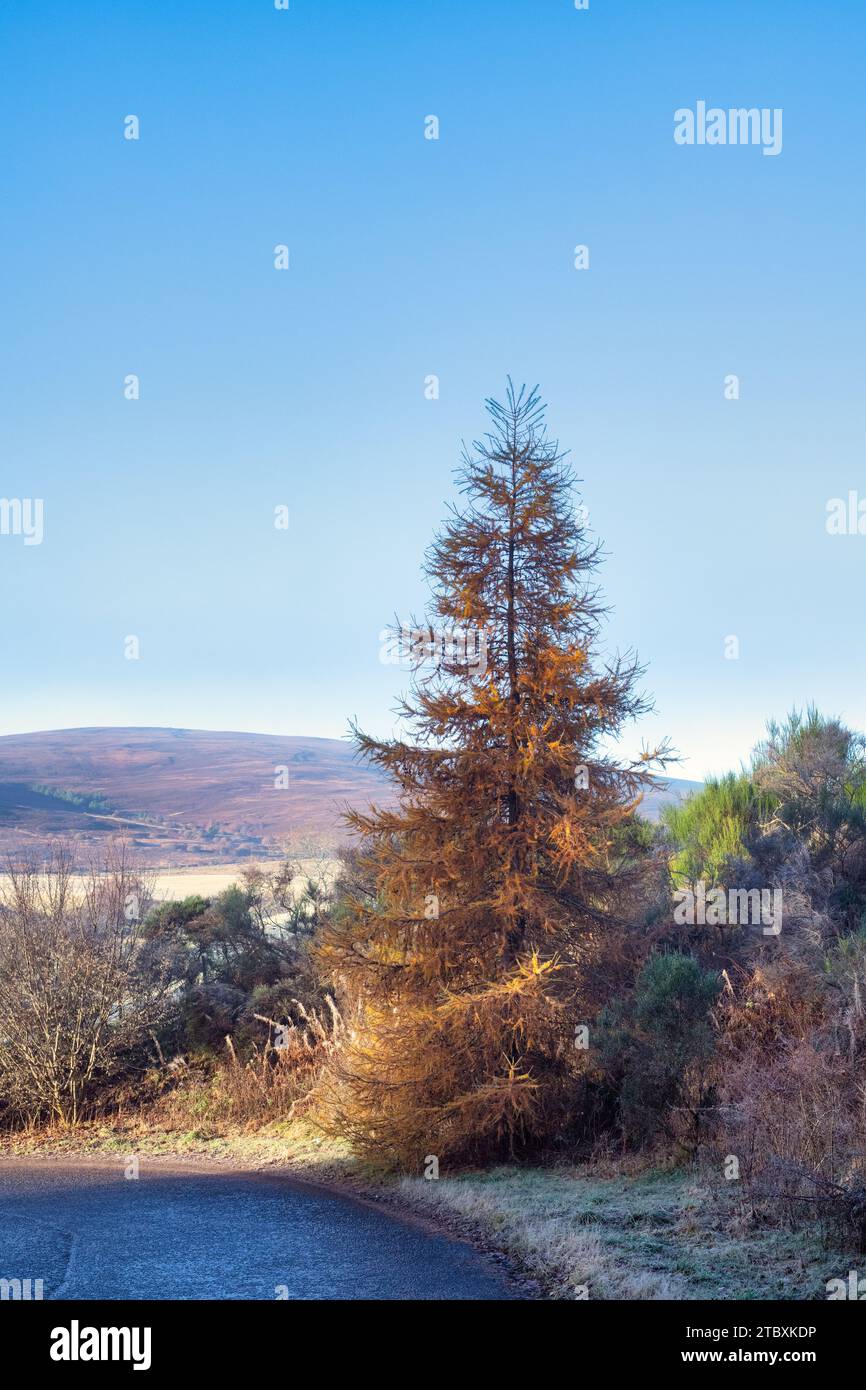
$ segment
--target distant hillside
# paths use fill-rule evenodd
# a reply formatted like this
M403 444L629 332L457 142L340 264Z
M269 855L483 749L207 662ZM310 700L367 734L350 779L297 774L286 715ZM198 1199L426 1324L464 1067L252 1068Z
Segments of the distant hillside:
M385 803L391 799L391 787L376 770L358 761L350 743L329 739L161 728L85 728L0 737L0 854L18 853L29 848L42 852L54 839L70 839L86 854L121 835L142 864L179 867L272 858L287 850L298 855L336 848L345 838L339 813L346 804L363 807L371 801ZM699 784L670 779L644 803L644 813L654 818L665 800L677 799Z
M651 820L657 820L664 805L674 802L680 802L693 793L701 790L704 784L702 782L676 778L658 779L656 788L646 793L640 809L643 816Z
M154 865L186 865L272 857L288 846L295 852L336 847L341 838L339 812L345 803L363 804L386 797L388 788L378 772L357 762L352 745L338 740L161 728L88 728L0 737L0 851L43 846L53 838L70 837L86 849L122 834L141 860Z

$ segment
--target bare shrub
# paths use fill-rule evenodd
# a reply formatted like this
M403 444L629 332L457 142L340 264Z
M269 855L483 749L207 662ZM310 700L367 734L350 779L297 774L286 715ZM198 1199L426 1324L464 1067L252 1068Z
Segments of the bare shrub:
M171 1009L171 980L165 959L142 939L141 924L152 900L147 883L127 864L122 849L83 875L76 872L72 855L61 846L46 865L34 859L10 865L0 889L0 1099L6 1120L49 1118L70 1125L78 1121L101 1084L117 1077L145 1048L151 1033Z
M712 1152L713 1168L721 1174L726 1157L737 1157L746 1198L756 1213L801 1224L804 1219L819 1219L828 1234L854 1241L860 1249L866 1248L866 1089L861 1078L865 1033L861 990L866 944L848 938L820 972L785 960L756 970L738 995L732 990L719 1010L723 1030L719 1074L719 1126Z

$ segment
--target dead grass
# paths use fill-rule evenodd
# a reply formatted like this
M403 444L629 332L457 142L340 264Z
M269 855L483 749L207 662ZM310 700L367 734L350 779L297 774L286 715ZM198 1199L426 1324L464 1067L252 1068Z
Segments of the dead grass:
M317 1180L338 1180L359 1170L346 1145L326 1136L308 1120L277 1120L252 1130L205 1122L195 1124L178 1116L169 1122L161 1111L158 1124L154 1110L108 1121L95 1121L72 1129L57 1127L5 1134L0 1142L0 1156L38 1156L71 1159L86 1157L138 1155L142 1157L202 1159L249 1170L282 1165Z

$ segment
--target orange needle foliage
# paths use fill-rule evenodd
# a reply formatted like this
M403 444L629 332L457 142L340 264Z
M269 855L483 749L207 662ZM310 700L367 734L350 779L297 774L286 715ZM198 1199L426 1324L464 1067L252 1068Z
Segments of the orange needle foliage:
M398 809L349 812L347 820L360 837L357 880L331 924L321 949L327 966L355 1007L356 1025L335 1067L330 1092L334 1123L362 1151L415 1170L430 1155L457 1160L513 1154L528 1144L549 1144L571 1124L584 1053L575 1045L575 1029L595 1013L592 963L606 934L622 923L621 907L642 869L641 856L622 848L652 762L665 762L665 748L623 767L598 748L648 706L633 688L641 670L632 656L598 668L592 657L603 610L590 580L600 557L576 514L573 472L546 431L538 392L514 391L509 381L505 404L488 401L491 431L465 453L459 477L465 504L453 511L427 556L434 632L483 632L487 662L455 642L435 667L416 666L411 694L399 706L412 738L381 742L355 731L361 752L394 777L401 791Z

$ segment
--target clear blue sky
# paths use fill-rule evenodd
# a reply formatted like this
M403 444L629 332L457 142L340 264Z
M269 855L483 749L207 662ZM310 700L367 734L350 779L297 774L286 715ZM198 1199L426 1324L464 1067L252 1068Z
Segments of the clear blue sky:
M639 648L659 714L640 732L673 737L691 778L736 763L760 734L765 718L810 699L866 728L866 645L862 623L866 537L825 534L826 500L866 486L864 442L864 9L853 0L595 1L582 13L568 0L293 0L287 13L262 0L150 0L145 4L9 0L0 15L4 310L0 496L45 499L44 543L0 535L4 683L0 732L99 724L153 724L342 736L349 716L384 734L405 673L379 663L379 632L390 618L423 606L419 561L452 493L460 439L480 431L484 395L501 393L506 375L541 383L553 429L573 452L593 526L607 546L608 643ZM672 113L697 104L783 108L783 153L770 159L755 147L677 147ZM575 244L590 245L590 271L573 269ZM289 244L290 270L273 269L275 244ZM726 374L740 375L741 399L724 400ZM140 376L141 400L123 399L127 374ZM140 117L140 141L122 138L126 115ZM440 377L440 400L424 400L424 376ZM740 637L740 660L723 659L726 635ZM273 528L276 505L290 507L289 532ZM440 140L423 139L428 114L440 117ZM139 636L140 660L124 659L123 640Z

